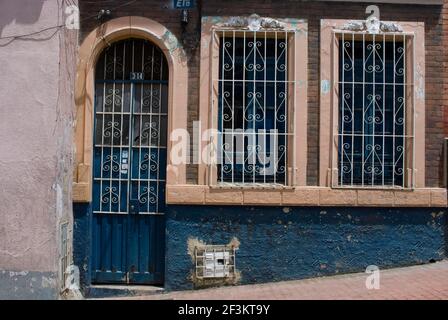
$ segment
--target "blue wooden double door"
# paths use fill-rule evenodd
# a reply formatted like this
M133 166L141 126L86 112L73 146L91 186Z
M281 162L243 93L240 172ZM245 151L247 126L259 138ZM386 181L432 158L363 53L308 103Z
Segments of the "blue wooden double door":
M164 282L165 236L165 189L167 158L168 76L168 67L163 52L151 42L140 39L128 39L113 44L104 51L98 60L96 70L93 163L92 276L93 283L160 284Z

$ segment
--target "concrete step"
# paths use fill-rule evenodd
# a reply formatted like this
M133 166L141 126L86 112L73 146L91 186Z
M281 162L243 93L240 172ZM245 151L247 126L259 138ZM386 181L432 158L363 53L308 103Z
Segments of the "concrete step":
M156 286L130 285L92 285L87 289L86 298L89 299L96 299L113 298L125 296L129 297L136 296L146 296L151 295L160 294L164 293L164 288Z

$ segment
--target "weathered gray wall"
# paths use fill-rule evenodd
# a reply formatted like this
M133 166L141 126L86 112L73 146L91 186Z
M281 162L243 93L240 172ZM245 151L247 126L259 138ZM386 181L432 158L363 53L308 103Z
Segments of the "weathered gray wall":
M71 223L72 132L73 92L75 57L78 32L57 27L65 23L65 0L1 0L0 5L0 284L0 298L27 298L38 299L57 298L61 284L60 249L60 224L66 222ZM31 34L17 39L12 36Z

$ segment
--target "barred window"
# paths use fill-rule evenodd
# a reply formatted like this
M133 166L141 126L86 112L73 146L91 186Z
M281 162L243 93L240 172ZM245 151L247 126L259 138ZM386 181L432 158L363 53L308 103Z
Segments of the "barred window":
M413 67L412 35L402 33L392 34L363 34L342 32L335 34L338 47L338 84L339 96L337 121L338 125L337 138L338 176L337 187L394 187L405 188L411 186L407 171L412 167L414 122L413 99L413 76L411 71Z
M293 103L294 83L289 75L290 53L293 32L285 31L215 31L219 42L219 67L218 78L215 82L214 87L217 91L217 127L220 133L217 172L218 183L245 184L267 183L285 185L288 180L288 149L292 147L290 139L293 135L288 124Z

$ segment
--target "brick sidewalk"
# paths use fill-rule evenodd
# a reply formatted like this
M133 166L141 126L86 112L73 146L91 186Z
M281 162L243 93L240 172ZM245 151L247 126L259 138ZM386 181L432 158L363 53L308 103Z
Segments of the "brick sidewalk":
M231 299L252 300L266 299L295 300L319 299L328 300L361 299L431 299L448 299L448 260L436 263L418 266L380 271L380 290L367 290L365 284L368 274L362 273L321 278L254 285L227 287L190 291L174 292L156 295L135 297L129 299L173 299L200 300L204 299L227 300Z

